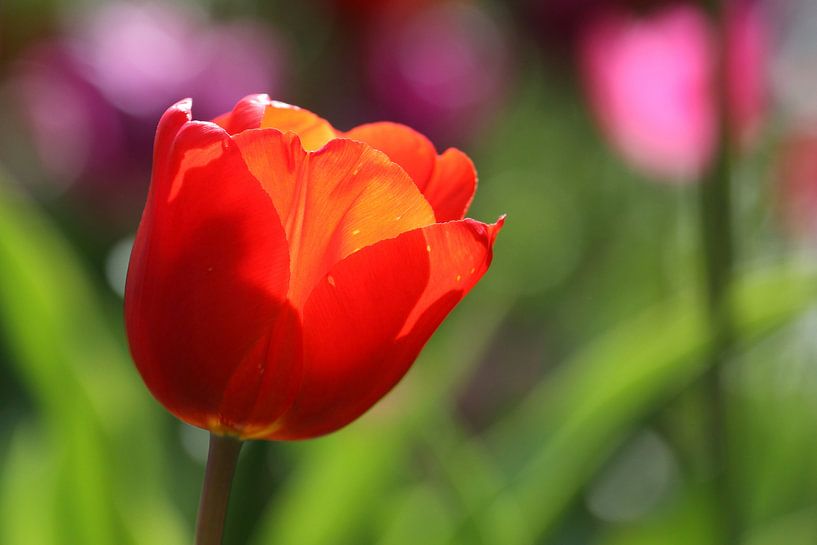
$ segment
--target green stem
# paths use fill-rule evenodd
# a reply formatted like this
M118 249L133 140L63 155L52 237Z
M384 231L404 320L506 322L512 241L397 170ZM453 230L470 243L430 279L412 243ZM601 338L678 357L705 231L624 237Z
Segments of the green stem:
M724 367L733 346L735 337L733 316L729 296L734 273L734 244L731 175L732 142L726 74L726 32L723 9L720 1L710 0L710 6L718 28L718 45L717 72L714 83L719 114L720 141L712 167L700 185L700 226L705 265L705 288L711 341L707 371L703 379L704 392L708 401L710 459L723 543L730 545L740 543L740 522L735 490L730 478L727 409L724 391Z
M235 438L221 436L211 433L210 438L208 457L199 508L196 527L196 545L221 545L223 532L231 486L240 450L243 443Z

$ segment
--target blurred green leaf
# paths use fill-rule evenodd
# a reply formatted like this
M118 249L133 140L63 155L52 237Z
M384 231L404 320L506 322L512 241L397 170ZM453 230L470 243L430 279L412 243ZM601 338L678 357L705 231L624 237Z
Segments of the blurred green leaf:
M54 508L57 504L56 475L56 467L51 446L42 432L28 423L23 423L12 433L9 450L0 473L0 481L3 485L0 489L0 543L9 545L50 544L60 542Z
M58 447L61 521L67 536L61 540L86 545L118 543L152 544L160 535L163 543L187 543L188 534L174 507L168 501L167 484L163 477L162 443L155 409L130 362L121 342L110 332L89 278L63 239L36 208L0 177L0 323L17 371L46 418L52 442Z
M394 503L385 509L384 526L381 537L376 541L379 545L415 545L419 543L433 543L436 538L448 531L456 518L456 510L442 500L442 492L428 483L424 483L412 488L407 493L395 497Z
M812 506L778 518L755 531L745 542L748 545L811 545L817 542L817 507Z
M769 338L740 360L740 366L730 372L730 463L736 477L734 485L739 498L744 524L752 529L773 526L809 505L817 505L817 469L813 454L817 449L817 414L814 401L817 378L815 371L815 346L810 342L814 335L813 316L808 316L804 321Z
M375 435L364 429L338 434L309 443L302 454L303 458L296 471L279 496L279 503L273 505L256 537L251 543L258 545L291 545L354 544L360 542L359 533L364 531L370 522L372 507L377 505L386 490L402 470L400 462L406 447L406 438L398 429L391 432L383 430Z
M561 514L571 503L582 488L628 433L653 410L680 392L696 379L703 370L709 337L701 301L692 295L686 295L651 310L601 337L568 361L493 431L491 442L513 478L506 490L497 490L494 498L487 498L474 517L486 524L494 524L494 502L507 493L524 508L535 535L541 536L553 530ZM817 291L817 273L813 266L800 267L777 267L748 273L737 282L733 295L739 342L747 346L776 328L789 322L811 306ZM503 449L503 445L514 445L515 449ZM520 459L519 452L532 454Z
M716 522L713 518L714 509L713 504L715 500L708 491L704 490L683 492L675 502L657 515L637 524L614 527L607 537L600 540L600 545L690 545L719 545Z

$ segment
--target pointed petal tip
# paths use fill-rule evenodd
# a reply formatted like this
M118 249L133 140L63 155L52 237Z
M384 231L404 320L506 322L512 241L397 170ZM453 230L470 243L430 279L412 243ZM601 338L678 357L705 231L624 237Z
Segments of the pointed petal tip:
M495 223L486 225L491 245L494 243L499 233L504 226L507 214L502 214L496 221Z
M192 109L192 101L193 103L192 97L187 97L182 99L175 103L172 107L178 110L183 111L190 112Z

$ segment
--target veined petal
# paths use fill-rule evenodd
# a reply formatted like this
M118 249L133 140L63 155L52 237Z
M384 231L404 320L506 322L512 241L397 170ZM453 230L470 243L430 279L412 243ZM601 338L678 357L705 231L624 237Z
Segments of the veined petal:
M239 151L224 130L211 123L181 122L190 105L170 109L164 116L157 137L157 158L151 192L132 252L126 291L126 323L131 349L138 368L155 397L180 418L194 425L238 434L253 413L276 416L289 405L300 377L300 349L292 350L290 343L300 346L299 334L285 339L279 332L295 313L286 303L289 275L288 251L284 232L272 201L244 164ZM274 377L275 388L265 390L264 407L255 407L255 398L235 398L238 392L258 391ZM170 144L172 132L182 123Z
M404 125L391 122L376 122L358 126L347 132L344 137L364 142L383 152L393 161L400 165L409 175L423 194L434 169L437 155L433 144L424 136L418 132Z
M452 148L438 156L433 145L425 136L402 124L387 122L379 122L358 126L343 135L348 138L364 142L385 153L392 160L404 168L434 209L438 223L463 218L476 190L476 172L472 163L464 153Z
M311 151L318 150L331 140L337 137L337 132L328 121L307 110L277 101L273 101L266 107L260 127L276 129L282 132L292 132L298 135L305 150Z
M434 212L406 173L383 154L362 143L344 139L332 140L317 152L308 152L303 149L296 134L269 129L244 131L234 137L249 169L270 195L284 227L289 245L291 277L289 297L296 307L301 308L312 288L335 263L359 249L407 231L434 223Z
M325 434L346 425L366 411L402 378L427 341L445 317L486 271L492 258L492 245L503 221L488 226L470 219L424 227L378 243L351 255L333 267L310 295L303 312L304 342L304 374L300 389L291 407L265 436L271 439L301 439Z

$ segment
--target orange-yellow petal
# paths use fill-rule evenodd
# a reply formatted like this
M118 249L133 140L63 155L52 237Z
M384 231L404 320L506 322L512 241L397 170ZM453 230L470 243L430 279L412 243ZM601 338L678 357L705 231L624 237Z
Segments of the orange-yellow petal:
M300 137L301 143L306 150L313 151L319 149L332 139L336 137L337 133L329 123L315 114L307 110L280 102L272 101L266 108L260 126L262 128L272 128L284 132L293 132Z
M336 263L351 253L374 243L435 222L433 210L405 172L380 152L362 143L344 139L333 140L315 153L303 150L297 135L270 129L247 130L234 138L249 169L260 182L272 199L285 230L290 250L291 279L289 297L295 306L300 308L314 285Z
M351 139L362 141L383 152L393 161L400 165L415 182L421 192L425 192L425 188L433 172L437 155L433 144L424 136L418 132L404 125L390 122L376 122L358 126L347 132L344 136Z
M476 170L470 158L460 150L454 148L450 148L438 157L432 175L423 191L426 198L435 210L437 221L442 222L460 219L464 217L473 199L476 190L477 180Z
M433 145L425 136L402 124L387 122L379 122L359 126L345 133L345 137L364 142L385 153L392 160L404 168L424 195L435 211L437 221L443 222L463 218L476 190L476 172L470 159L462 152L453 148L438 156Z

